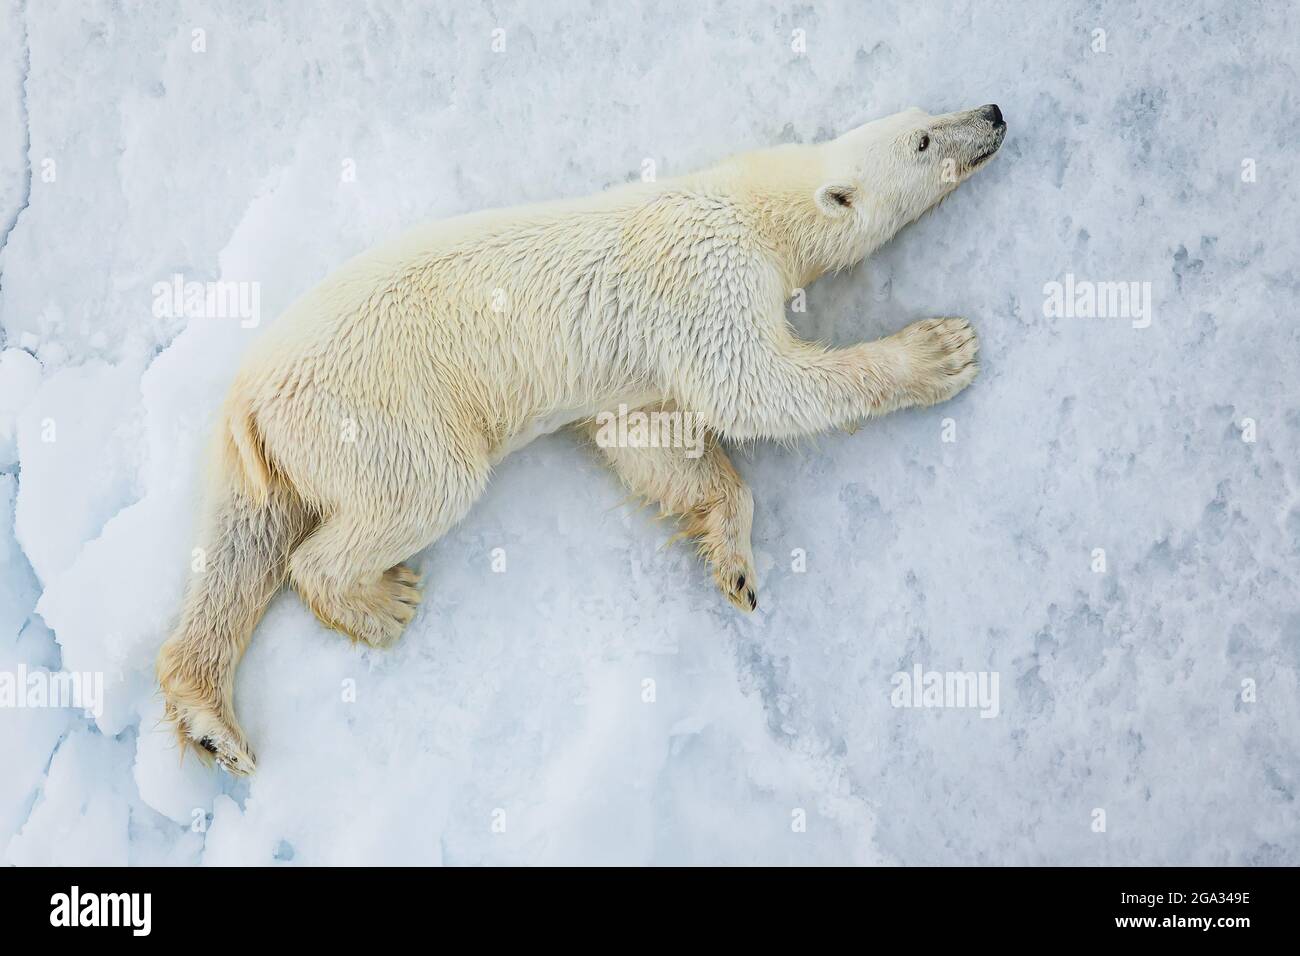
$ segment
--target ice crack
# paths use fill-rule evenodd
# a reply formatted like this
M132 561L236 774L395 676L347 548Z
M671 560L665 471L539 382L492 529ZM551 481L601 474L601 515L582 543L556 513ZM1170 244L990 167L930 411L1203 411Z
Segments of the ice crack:
M20 109L23 134L22 150L24 159L23 184L20 202L0 233L0 255L7 246L10 235L16 227L21 214L30 205L32 186L31 145L31 132L27 90L31 67L30 41L27 24L27 12L25 4L19 13L23 26L23 60L20 87ZM0 264L0 289L3 289L3 266Z

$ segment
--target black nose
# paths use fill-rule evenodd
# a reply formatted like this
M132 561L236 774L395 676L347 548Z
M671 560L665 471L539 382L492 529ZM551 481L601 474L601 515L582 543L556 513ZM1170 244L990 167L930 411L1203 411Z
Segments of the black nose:
M999 107L994 104L990 104L981 108L980 112L982 116L995 126L1000 126L1005 125L1002 113Z

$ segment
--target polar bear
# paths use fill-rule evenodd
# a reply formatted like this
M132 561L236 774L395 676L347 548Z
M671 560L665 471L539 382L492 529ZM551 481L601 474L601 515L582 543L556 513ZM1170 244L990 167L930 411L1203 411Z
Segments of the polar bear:
M291 306L249 350L221 410L208 473L202 532L208 567L191 580L176 630L160 651L157 668L167 716L182 742L239 775L254 770L254 757L233 712L234 671L255 626L274 593L288 580L323 623L368 646L385 647L396 641L421 601L420 580L406 562L458 522L484 489L495 462L538 435L567 425L594 436L596 416L614 408L686 413L703 423L703 443L693 450L602 441L600 451L630 490L683 520L682 532L696 540L723 594L743 612L758 602L750 539L753 498L724 453L724 440L791 439L845 426L895 409L943 402L967 386L977 373L975 330L962 318L925 319L881 340L833 350L798 340L786 320L784 305L795 289L863 259L985 165L1002 143L1007 128L997 105L934 117L915 108L860 126L829 142L751 151L689 176L617 187L595 197L469 215L427 225L353 259Z

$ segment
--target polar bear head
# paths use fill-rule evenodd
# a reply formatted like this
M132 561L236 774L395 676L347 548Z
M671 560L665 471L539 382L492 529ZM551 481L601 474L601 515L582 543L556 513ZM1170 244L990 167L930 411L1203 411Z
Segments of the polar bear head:
M824 146L826 181L819 186L815 198L823 213L837 218L856 205L860 211L904 226L932 207L989 161L1003 143L1007 125L998 106L992 104L965 111L935 117L915 107L856 128Z
M994 156L1005 138L1006 124L998 106L988 105L969 110L933 116L916 107L860 126L835 139L813 147L817 157L810 199L818 225L796 215L801 244L815 270L843 267L861 259L942 200Z
M822 274L854 264L888 241L897 231L934 206L991 159L1003 142L1007 126L997 105L987 105L970 110L936 116L914 108L862 125L832 140L812 145L790 144L736 156L705 176L721 174L724 183L735 187L751 218L771 249L777 253L790 284L800 286Z

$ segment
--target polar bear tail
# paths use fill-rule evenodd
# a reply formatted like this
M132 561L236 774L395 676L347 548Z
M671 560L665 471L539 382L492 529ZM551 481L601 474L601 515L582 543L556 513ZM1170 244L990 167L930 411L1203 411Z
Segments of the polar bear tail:
M309 513L290 485L278 477L266 457L252 416L227 409L219 432L213 473L205 505L205 529L202 547L194 552L191 576L179 625L159 652L156 669L164 700L164 718L175 727L183 752L192 748L204 761L215 759L235 774L249 774L255 769L254 756L233 712L234 672L258 621L285 578L288 555L309 529Z

